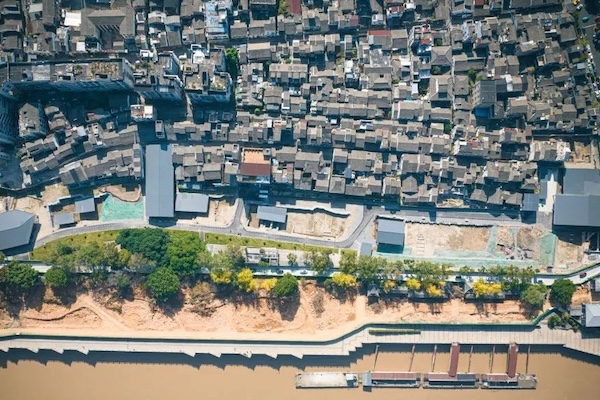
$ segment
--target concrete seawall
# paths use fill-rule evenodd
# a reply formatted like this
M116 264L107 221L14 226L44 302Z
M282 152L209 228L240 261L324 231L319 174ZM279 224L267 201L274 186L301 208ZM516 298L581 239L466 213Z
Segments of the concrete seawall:
M265 339L247 340L224 339L176 338L143 337L141 332L138 337L98 336L75 336L23 333L5 331L4 336L0 338L0 350L6 352L12 349L25 349L35 352L42 350L50 350L59 353L66 351L76 351L86 354L90 352L132 352L177 353L186 354L193 357L198 354L208 354L218 357L222 355L240 355L248 357L255 355L264 355L274 358L281 356L293 356L301 359L305 356L347 356L367 344L451 344L455 342L463 344L480 344L485 345L517 343L521 345L554 345L600 357L600 337L589 337L567 330L551 330L544 326L537 328L526 325L512 327L487 325L479 327L475 325L461 326L453 326L411 325L412 328L420 329L420 333L410 334L381 334L382 325L373 325L363 327L341 337L324 341L310 340L310 335L301 340L281 337L285 340L269 340L265 334ZM370 328L378 328L378 334L369 333Z

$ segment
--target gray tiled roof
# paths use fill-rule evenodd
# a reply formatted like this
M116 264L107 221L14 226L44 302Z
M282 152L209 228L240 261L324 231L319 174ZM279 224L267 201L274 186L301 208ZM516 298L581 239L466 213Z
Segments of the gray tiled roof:
M405 221L399 220L380 219L378 222L377 233L377 243L380 244L398 245L403 246L405 238Z
M172 161L171 145L165 144L153 144L146 147L146 164L145 178L146 208L146 216L152 218L174 218L174 167Z
M178 193L176 198L175 211L182 212L207 213L209 206L209 196L205 194L195 193Z
M28 244L30 240L35 220L35 215L19 210L7 211L9 212L0 213L0 251L3 250L21 246Z
M269 221L279 223L285 223L287 218L287 210L286 208L266 206L259 206L257 213L258 219L264 221Z
M600 304L584 304L585 316L585 327L600 327Z

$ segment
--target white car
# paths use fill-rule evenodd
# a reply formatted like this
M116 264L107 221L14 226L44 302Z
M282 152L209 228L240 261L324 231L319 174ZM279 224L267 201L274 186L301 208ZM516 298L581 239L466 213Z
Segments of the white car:
M584 5L580 4L579 5L578 4L576 8L578 11L582 10L583 6Z

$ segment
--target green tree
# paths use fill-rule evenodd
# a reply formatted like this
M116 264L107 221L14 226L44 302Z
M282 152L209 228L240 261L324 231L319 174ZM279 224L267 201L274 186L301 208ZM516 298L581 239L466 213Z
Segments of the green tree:
M233 283L233 272L228 269L217 268L213 268L210 273L210 277L213 282L218 285L228 285Z
M296 277L289 273L287 273L281 277L274 286L272 291L275 296L281 298L292 297L298 293L298 281Z
M323 275L325 272L333 267L333 263L329 255L329 251L314 251L314 250L307 253L305 257L310 268L314 271L319 275Z
M557 279L551 286L550 297L550 301L555 304L562 307L568 307L571 303L572 297L576 290L576 287L574 283L567 279Z
M130 279L126 274L121 272L115 275L115 281L114 285L117 289L120 296L122 296L129 292L131 289L131 283Z
M218 253L222 253L223 255L228 261L231 269L236 272L246 267L244 252L240 246L230 244L221 252Z
M197 261L199 252L205 251L204 244L201 242L198 234L194 232L176 232L169 236L172 236L166 248L169 267L179 274L179 276L185 276L192 275L198 267Z
M469 80L471 84L474 84L477 78L478 74L476 70L472 69L469 69L467 73Z
M521 293L521 300L524 305L528 308L532 310L538 310L543 308L547 291L547 289L544 285L539 284L535 285L531 285Z
M133 272L138 273L150 273L156 269L157 265L155 261L149 260L140 254L131 254L128 263L128 269Z
M198 253L197 260L197 264L199 268L205 268L210 269L212 264L212 254L207 250Z
M342 250L341 254L339 266L342 273L347 274L355 274L357 270L357 255L356 251L352 250Z
M431 67L431 74L434 75L440 75L442 74L442 70L440 66L439 66L436 65Z
M288 4L286 0L279 0L278 10L278 14L287 17L290 15L289 8Z
M164 302L172 298L178 294L180 289L180 281L176 272L168 268L158 268L149 275L144 285L145 289L159 302Z
M298 266L297 257L297 255L293 252L289 252L287 258L288 262L288 266L293 267L294 267Z
M0 251L0 264L4 262L5 260L5 255L4 253Z
M118 253L118 268L126 268L130 265L129 264L131 257L132 256L130 252L124 249L121 249Z
M463 266L459 269L459 273L462 275L467 275L473 272L473 269L467 266Z
M372 282L378 279L380 274L386 269L387 265L387 260L381 257L360 256L358 261L358 265L357 270L358 279L363 282Z
M132 253L136 253L140 254L147 259L156 262L157 266L164 266L168 265L167 248L170 238L167 232L161 229L151 228L146 228L142 229L125 229L120 232L116 240L117 244Z
M31 264L21 263L13 261L0 270L0 283L19 290L28 290L37 284L39 276L39 273L33 268Z
M227 72L231 75L232 80L237 81L238 74L239 68L239 53L237 49L230 47L225 50L226 66Z
M70 278L70 274L68 270L63 267L53 266L46 272L44 276L44 280L51 288L56 289L61 289L66 287L69 283Z

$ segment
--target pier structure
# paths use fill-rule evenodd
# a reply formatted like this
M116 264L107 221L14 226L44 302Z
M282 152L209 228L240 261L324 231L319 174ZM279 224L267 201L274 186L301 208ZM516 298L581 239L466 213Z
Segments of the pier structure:
M509 346L506 373L490 373L482 375L482 388L497 389L501 388L510 389L535 389L538 380L534 374L521 374L517 373L517 367L519 347L516 343L511 343Z
M304 372L296 375L295 381L296 388L355 388L359 386L358 378L358 374L353 372Z
M380 372L371 371L363 373L362 383L365 388L374 387L419 387L421 383L421 374L413 372Z

